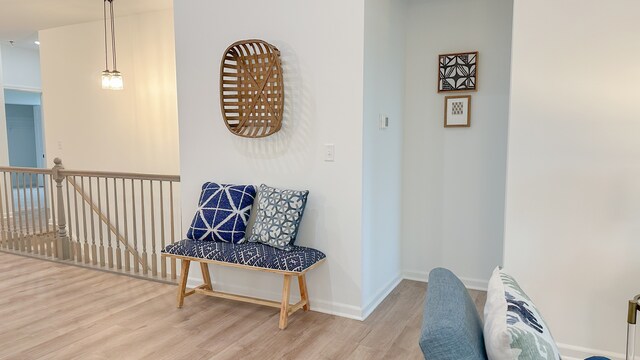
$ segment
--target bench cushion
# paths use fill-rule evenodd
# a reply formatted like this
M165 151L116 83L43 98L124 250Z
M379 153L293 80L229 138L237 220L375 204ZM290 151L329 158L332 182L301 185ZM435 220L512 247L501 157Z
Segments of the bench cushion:
M176 243L168 245L161 251L164 253L182 256L206 259L218 261L283 271L300 272L304 270L326 257L324 253L311 248L298 246L291 246L289 251L279 249L260 243L250 243L236 244L221 242L204 241L187 239Z

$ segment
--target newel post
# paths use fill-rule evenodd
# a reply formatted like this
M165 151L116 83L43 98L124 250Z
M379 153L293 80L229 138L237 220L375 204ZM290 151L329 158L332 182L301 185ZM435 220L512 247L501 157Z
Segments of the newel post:
M58 259L66 260L70 258L70 248L69 239L66 227L66 222L63 191L63 186L62 184L65 179L64 175L59 172L63 170L62 161L60 158L54 158L54 166L52 170L52 174L53 178L56 183L56 189L57 211L58 226L57 247Z

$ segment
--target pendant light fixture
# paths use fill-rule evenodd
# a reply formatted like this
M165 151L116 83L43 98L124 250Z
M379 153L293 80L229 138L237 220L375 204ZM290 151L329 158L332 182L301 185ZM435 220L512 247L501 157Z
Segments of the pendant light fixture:
M113 5L113 0L104 0L103 5L104 34L105 54L105 69L101 74L101 80L102 88L112 90L123 90L123 78L121 73L117 69L116 49L115 30L115 25ZM109 8L111 43L112 60L113 64L113 71L109 70L108 57L108 48L109 50L108 41L107 10L107 4Z
M107 33L107 18L106 14L107 0L104 0L103 5L103 9L104 31L104 39L105 61L105 69L106 70L102 71L101 78L102 89L110 89L110 85L111 73L109 69L108 62L108 56Z

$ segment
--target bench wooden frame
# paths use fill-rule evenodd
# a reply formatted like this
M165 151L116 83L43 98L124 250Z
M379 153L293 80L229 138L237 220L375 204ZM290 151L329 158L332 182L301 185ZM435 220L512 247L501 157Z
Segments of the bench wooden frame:
M298 310L309 311L310 309L306 280L306 273L324 262L326 257L300 272L278 270L206 259L169 254L163 253L162 256L181 260L181 271L178 285L177 300L177 307L180 308L184 305L184 298L194 294L198 294L268 306L280 309L279 328L283 330L287 327L289 316ZM230 267L273 273L283 275L284 281L283 280L282 298L280 302L216 291L213 288L209 271L208 264L212 264ZM190 264L192 261L200 264L202 274L204 283L192 289L186 289ZM291 281L293 277L297 278L301 296L301 300L295 304L289 304L290 295Z

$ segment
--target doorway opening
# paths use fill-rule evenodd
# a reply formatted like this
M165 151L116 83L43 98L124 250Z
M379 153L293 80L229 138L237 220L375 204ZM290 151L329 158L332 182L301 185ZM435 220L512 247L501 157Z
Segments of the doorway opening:
M5 106L9 154L9 165L17 167L26 167L45 168L45 163L42 118L41 93L37 92L8 89L4 89L5 102Z
M4 92L9 162L10 167L37 168L46 168L42 116L41 93L37 91L27 91L4 88ZM28 209L30 204L39 202L37 198L31 201L31 194L42 199L45 193L44 179L38 176L14 176L11 180L14 199L23 203L23 209ZM19 196L20 189L27 189L31 190L24 192L23 196Z

